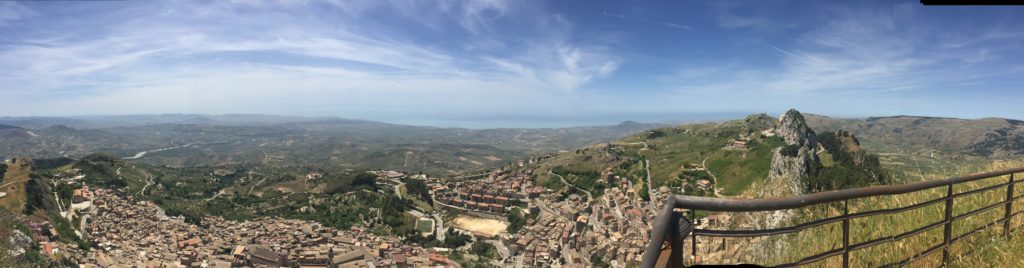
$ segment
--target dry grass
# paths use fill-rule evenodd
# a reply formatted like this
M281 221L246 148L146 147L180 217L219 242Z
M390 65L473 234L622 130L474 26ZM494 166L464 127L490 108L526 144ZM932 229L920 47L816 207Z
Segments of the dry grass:
M12 212L21 212L25 204L25 186L31 172L31 168L27 161L23 159L19 159L17 163L13 163L8 165L6 173L0 181L0 192L5 192L6 196L0 198L0 207Z
M1013 235L1006 239L1000 222L951 245L950 250L950 260L954 266L976 267L981 266L1024 267L1024 259L1020 258L1024 248L1024 237ZM941 202L924 207L904 212L859 218L850 221L850 245L878 238L896 235L932 224L943 220L945 203ZM901 240L895 240L851 252L850 258L852 267L874 267L895 262L912 257L916 254L943 242L943 225ZM840 222L805 230L797 234L771 237L767 240L783 241L784 249L764 261L776 264L795 261L810 255L842 247L842 226ZM893 196L883 196L851 200L849 204L850 213L872 210L901 207L943 197L946 193L945 186L933 189ZM1006 188L998 188L992 190L955 199L953 209L954 216L1004 201L1006 197ZM1000 205L980 213L955 221L952 225L952 238L1002 218L1005 212L1004 206ZM803 221L841 215L842 203L811 207L800 211ZM1008 175L954 186L954 194L1003 183L1008 180ZM957 174L966 174L989 170L997 170L1024 165L1024 161L1007 162L999 161L988 166L960 167ZM943 254L941 250L910 264L913 266L935 267L941 264ZM831 267L841 265L841 255L810 265ZM1024 215L1019 215L1011 221L1011 229L1018 228L1024 223ZM1013 202L1013 212L1024 210L1024 199ZM1015 196L1024 196L1024 187L1016 186Z

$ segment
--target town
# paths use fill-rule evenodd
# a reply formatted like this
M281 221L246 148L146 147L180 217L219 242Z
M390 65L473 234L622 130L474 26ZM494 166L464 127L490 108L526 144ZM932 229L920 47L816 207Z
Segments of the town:
M78 223L75 233L91 250L82 250L77 246L59 242L58 232L47 222L31 225L31 238L40 243L44 255L55 257L62 255L88 267L136 266L141 267L427 267L441 266L456 267L460 264L451 258L454 248L432 247L426 248L392 235L378 236L361 227L337 229L311 221L273 217L264 217L248 221L233 221L214 216L204 216L200 225L186 221L182 216L169 216L157 204L114 189L91 188L83 183L75 191L63 216ZM406 211L426 221L429 226L421 229L424 235L441 235L452 232L473 236L471 243L489 243L497 246L501 256L491 262L494 266L517 267L555 266L570 267L591 267L597 264L619 267L639 263L654 213L650 204L634 192L631 180L605 173L606 180L617 180L618 186L599 193L573 193L566 196L535 184L531 169L494 169L481 177L460 180L433 178L387 170L372 171L385 194L397 189L405 179L421 180L427 184L435 212ZM83 176L72 170L54 183L79 184ZM441 218L428 215L443 211L460 215L446 227ZM511 232L506 229L513 214L524 219L522 226ZM306 178L317 178L322 174L310 173ZM462 218L471 219L471 224L460 222Z

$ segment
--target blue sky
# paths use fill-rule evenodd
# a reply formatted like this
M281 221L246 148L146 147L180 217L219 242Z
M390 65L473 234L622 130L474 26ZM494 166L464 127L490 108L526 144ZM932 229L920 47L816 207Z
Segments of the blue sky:
M994 117L1024 118L1024 7L923 7L916 1L501 1L279 1L116 1L0 2L0 94L4 95L0 116L184 113L253 113L295 115L327 115L414 124L479 127L602 124L630 119L641 121L677 121L765 112L776 114L793 107L809 113L848 117L910 114L969 118Z

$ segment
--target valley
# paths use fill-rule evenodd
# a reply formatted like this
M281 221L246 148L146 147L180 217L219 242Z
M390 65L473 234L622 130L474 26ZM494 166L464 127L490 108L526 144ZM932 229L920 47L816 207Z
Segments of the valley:
M653 221L665 199L674 194L727 198L761 198L927 179L987 170L993 165L1020 158L1012 155L974 155L962 150L923 150L921 146L898 143L834 126L828 131L811 130L824 117L803 115L793 110L778 119L761 113L737 120L642 129L623 136L557 152L511 146L515 153L502 154L489 145L441 144L395 150L398 157L384 165L368 162L340 164L350 157L298 163L290 155L316 143L313 132L304 141L293 134L257 138L247 142L214 141L205 132L222 126L158 126L163 129L201 128L196 140L184 139L151 149L118 153L92 153L79 157L19 157L5 163L4 190L8 195L0 198L8 213L28 213L29 218L16 221L25 226L64 226L65 232L29 231L44 236L51 253L45 255L56 260L104 264L202 263L217 266L278 255L278 260L296 265L314 265L319 263L388 265L395 264L528 267L578 264L593 267L617 267L638 265ZM771 220L756 215L736 216L699 212L695 221L707 228L749 227L778 224L813 217L810 210ZM717 261L766 261L770 259L741 257L742 253L763 250L758 242L729 247L721 252L712 248L726 246L715 241L701 241L698 249ZM276 229L260 229L254 240L238 239L250 235L234 231L257 223L264 226L294 226L312 242L271 240ZM438 157L448 151L432 151L433 146L482 149L476 154L454 153L446 160L464 163L421 168L425 163L409 164L425 151ZM133 223L143 229L176 226L155 237L110 225L111 219L139 209L151 216ZM168 255L134 256L124 251L173 251L156 243L133 243L111 238L127 236L159 238L187 252ZM254 161L242 161L222 154L234 151L235 156L252 154ZM192 159L206 151L206 164L195 164ZM234 240L209 237L203 233L222 233ZM466 159L492 163L465 165ZM242 137L238 134L219 134L214 137Z

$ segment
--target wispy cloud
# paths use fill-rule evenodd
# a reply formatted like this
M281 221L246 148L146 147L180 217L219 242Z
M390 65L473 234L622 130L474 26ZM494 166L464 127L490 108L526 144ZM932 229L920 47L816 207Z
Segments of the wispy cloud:
M16 2L9 1L0 2L0 27L4 26L11 22L35 16L37 13L32 11L32 10L21 5Z
M986 49L979 49L967 54L948 53L919 38L922 33L910 34L895 24L892 14L868 10L855 10L841 9L833 13L829 22L807 32L798 38L796 45L786 50L772 45L765 45L781 55L779 66L749 69L761 74L748 78L754 80L748 84L761 84L760 90L797 93L811 91L886 88L899 88L908 89L925 87L968 77L953 74L960 72L953 66L960 61L980 61L991 58L993 51ZM936 77L932 76L945 71L951 75ZM721 84L744 83L740 80Z
M601 14L604 16L616 18L623 20L640 22L655 25L684 30L691 30L692 28L688 26L675 23L667 22L652 20L644 18L635 18L627 16L622 14L616 13L609 13L606 11Z
M474 1L357 0L343 1L268 0L260 1L168 2L73 2L57 5L28 2L0 2L0 92L9 100L0 107L0 115L93 114L175 112L249 112L351 116L378 119L381 114L412 115L475 113L553 115L626 112L751 111L807 106L825 109L855 110L855 104L876 103L878 107L906 106L909 99L933 97L929 90L951 91L968 88L1024 85L1024 67L1017 61L1024 33L1016 30L1013 18L1001 23L981 22L955 31L939 27L914 6L858 5L836 7L831 4L792 10L785 8L757 8L718 1L707 4L684 4L597 13L543 1L480 0ZM843 106L820 104L841 98Z
M343 2L328 6L336 10L324 10L320 3L300 1L258 1L235 4L214 3L167 6L133 6L128 12L143 14L117 26L104 26L102 31L68 32L61 36L40 35L14 42L0 50L1 91L32 100L29 106L5 106L0 112L10 114L37 113L57 107L91 107L90 112L101 113L162 111L172 111L218 104L226 109L243 108L259 103L315 102L321 105L342 104L372 108L384 103L391 107L431 101L431 106L488 102L496 96L519 96L503 100L524 101L539 94L562 94L579 88L596 79L608 76L616 70L617 60L599 43L578 44L571 40L571 25L557 14L536 13L528 14L530 20L542 18L558 27L545 27L544 35L523 35L517 50L507 45L467 52L456 46L433 45L430 41L409 39L409 32L381 31L375 21L351 18L379 11L397 11L410 21L442 27L446 24L457 25L478 41L494 40L504 42L507 33L494 33L491 24L511 14L513 8L509 2L492 0L427 5L420 1L396 1L384 3ZM294 92L304 92L300 96L322 96L332 102L293 96ZM97 18L87 28L111 22ZM75 26L36 22L48 27L71 27ZM66 95L68 88L77 88L80 94ZM334 16L335 11L353 15L349 18ZM294 109L289 104L280 109ZM46 97L60 96L58 101Z

